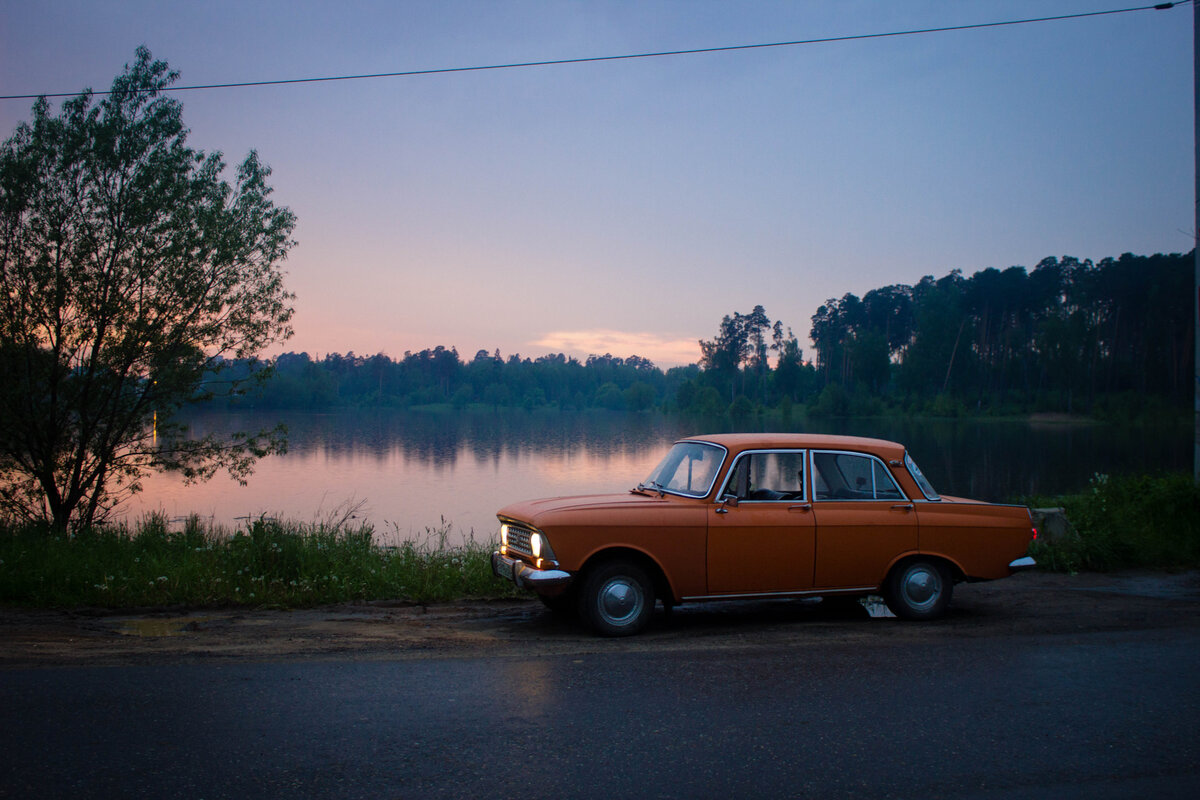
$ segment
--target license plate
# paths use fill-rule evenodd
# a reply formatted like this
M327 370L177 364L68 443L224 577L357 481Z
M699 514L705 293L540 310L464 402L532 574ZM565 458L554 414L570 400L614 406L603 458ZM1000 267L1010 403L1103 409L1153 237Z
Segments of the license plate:
M493 571L496 576L516 583L514 572L515 572L515 564L511 564L502 556L497 558L493 559L492 564Z

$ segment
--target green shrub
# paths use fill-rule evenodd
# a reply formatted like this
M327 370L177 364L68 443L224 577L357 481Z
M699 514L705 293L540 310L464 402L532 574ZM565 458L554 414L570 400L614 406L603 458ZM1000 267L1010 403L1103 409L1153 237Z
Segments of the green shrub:
M1173 473L1155 476L1138 475L1122 476L1095 475L1084 493L1048 498L1030 498L1029 505L1063 507L1077 535L1052 542L1040 541L1034 544L1033 555L1044 567L1064 571L1134 568L1190 568L1200 566L1200 491L1189 474Z
M755 411L755 407L753 402L743 395L738 395L728 408L727 414L734 420L744 420L754 415Z
M816 417L837 417L846 416L849 412L850 398L844 387L836 383L830 383L822 390L815 403L810 410L810 414Z

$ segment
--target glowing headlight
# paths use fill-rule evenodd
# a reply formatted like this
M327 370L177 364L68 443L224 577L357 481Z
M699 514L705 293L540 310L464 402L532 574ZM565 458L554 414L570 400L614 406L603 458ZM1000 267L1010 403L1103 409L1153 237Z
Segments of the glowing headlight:
M538 567L542 566L543 561L554 561L555 557L554 551L550 544L546 535L540 532L532 532L529 539L530 551Z
M500 551L503 555L507 553L509 526L506 524L502 524L500 528Z

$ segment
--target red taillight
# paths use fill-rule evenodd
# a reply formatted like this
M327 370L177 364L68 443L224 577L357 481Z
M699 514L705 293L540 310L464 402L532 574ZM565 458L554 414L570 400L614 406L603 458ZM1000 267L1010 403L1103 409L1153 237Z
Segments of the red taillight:
M1031 540L1036 541L1038 537L1038 532L1035 526L1034 528L1031 528L1032 534Z

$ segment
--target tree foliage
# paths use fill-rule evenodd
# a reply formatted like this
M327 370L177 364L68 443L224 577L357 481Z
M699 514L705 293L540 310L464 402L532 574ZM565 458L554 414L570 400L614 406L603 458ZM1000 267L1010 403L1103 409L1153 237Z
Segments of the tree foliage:
M178 75L142 47L99 101L88 90L65 102L56 116L44 97L34 103L31 122L20 124L0 150L0 384L0 503L8 514L51 521L58 528L97 521L151 469L179 469L188 479L204 479L222 467L243 480L256 458L283 445L276 434L242 434L231 440L187 437L176 413L186 404L263 376L254 358L266 345L289 337L290 301L279 266L291 247L295 216L269 199L268 170L253 152L237 167L232 185L222 178L226 167L221 155L189 148L180 103L161 93ZM224 381L228 359L250 366Z
M501 407L531 408L549 406L565 409L601 408L636 411L647 410L664 400L671 380L649 360L638 356L591 355L583 362L560 353L541 356L535 359L481 350L465 363L454 348L439 346L394 359L382 353L368 357L331 353L316 361L307 353L284 353L275 360L273 375L256 395L232 400L235 404L263 409L317 409L338 406L403 406L449 404L457 408L473 404Z
M773 329L762 305L756 305L749 314L734 313L723 318L717 337L712 341L700 340L701 357L700 364L717 382L728 382L730 402L734 401L740 392L745 395L748 379L752 378L756 387L760 389L765 388L765 377L769 370L767 332ZM774 346L777 350L781 345L782 336L781 329L775 329L774 334Z
M914 285L896 284L825 301L811 318L815 357L808 359L791 329L769 318L763 306L724 315L712 340L699 340L699 362L663 371L642 357L589 356L582 361L558 353L531 358L479 350L469 362L444 345L400 357L329 354L316 361L307 354L286 353L275 361L276 372L260 395L237 400L261 408L325 408L336 406L486 405L490 407L637 410L656 408L705 416L741 416L772 407L789 416L795 407L826 416L890 413L1005 414L1048 411L1145 418L1186 406L1191 355L1190 281L1192 255L1125 256L1093 263L1069 257L1044 259L1036 268L985 269L968 277L956 269L939 278L927 275Z
M981 270L968 278L956 269L938 280L929 275L913 286L893 286L867 293L861 300L852 294L826 301L811 319L821 377L852 392L870 390L913 408L954 407L1123 414L1136 413L1153 401L1180 406L1189 399L1192 358L1192 254L1140 256L1126 254L1095 263L1070 257L1043 259L1031 273L1021 266Z

